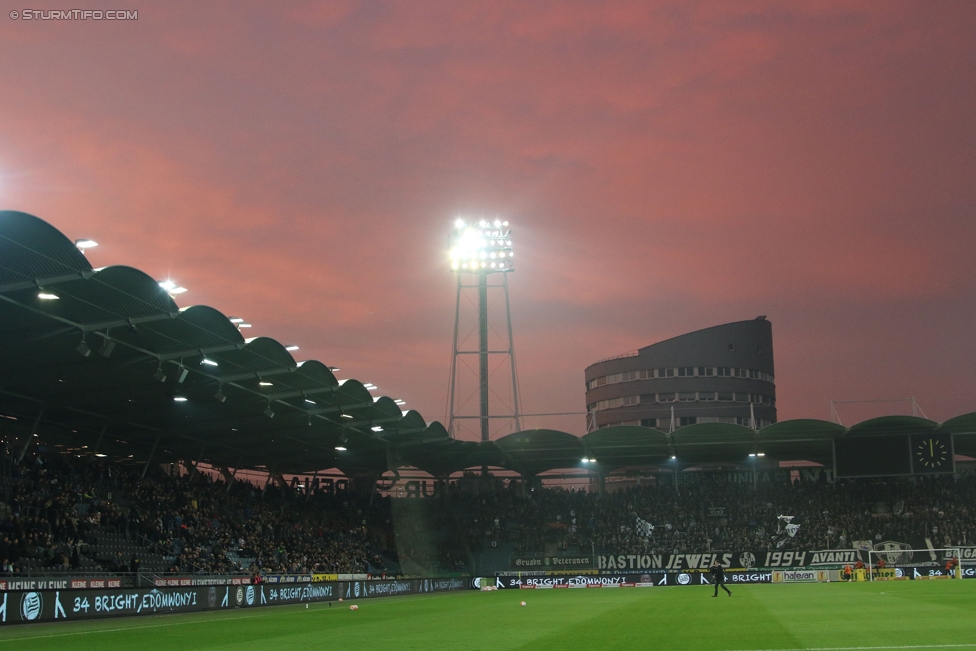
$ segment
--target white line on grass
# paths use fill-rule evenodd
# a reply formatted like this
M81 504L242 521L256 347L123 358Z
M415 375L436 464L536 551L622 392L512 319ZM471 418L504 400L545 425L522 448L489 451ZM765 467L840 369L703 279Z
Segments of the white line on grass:
M14 637L0 638L0 644L8 642L96 634L147 629L163 627L219 622L280 615L281 611L276 612L272 605L272 611L256 613L250 610L250 614L234 617L228 616L201 620L175 621L157 624L138 625L104 629L77 631L43 635L23 635ZM391 597L376 601L368 600L355 600L359 603L384 604L407 601L412 602L440 598L448 595L426 595L422 596L404 595L399 597ZM149 616L156 617L166 617L195 614L187 611L187 613L159 613ZM76 620L72 622L56 622L60 624L72 624L81 623L85 620ZM311 602L311 604L320 606L330 602ZM2 630L20 632L23 628L8 629ZM296 607L300 604L281 604L279 605ZM97 623L97 620L87 620L87 623ZM307 609L294 608L303 612ZM339 603L335 601L330 603Z
M862 651L885 650L910 649L937 649L960 648L976 648L976 643L969 643L965 644L945 644L911 645L875 646L828 647L805 647L801 649L754 649L745 651Z

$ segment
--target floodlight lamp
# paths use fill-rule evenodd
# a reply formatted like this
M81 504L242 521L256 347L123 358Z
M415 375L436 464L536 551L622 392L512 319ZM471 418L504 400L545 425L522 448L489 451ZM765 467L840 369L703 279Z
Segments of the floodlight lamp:
M347 450L347 448L343 446L337 446L336 445L335 450L338 451L342 452Z
M394 403L398 405L402 405L405 404L405 401L401 399L398 399L394 400Z
M274 413L270 406L270 405L264 410L263 414L269 418L274 418Z
M343 418L352 419L354 418L354 416L347 414L341 414L342 419Z
M207 358L203 358L201 361L201 365L218 366L219 366L218 362L215 361Z
M259 386L273 386L273 383L265 381L260 381L259 384Z
M671 460L676 460L676 456L674 455L670 456Z
M458 218L455 222L455 227L459 230L463 229L465 225L465 223L463 219Z
M47 292L39 292L37 296L42 300L59 300L59 296L55 294Z
M106 357L106 358L110 357L113 351L116 344L115 342L107 338L103 339L103 345L101 351L102 356Z
M98 246L98 243L93 240L86 238L74 240L75 246L80 250L84 252L85 249L92 248Z
M239 324L244 322L244 319L239 317L229 317L229 321L234 324Z
M305 402L313 405L317 404L312 400L305 398L304 400Z
M165 374L162 369L161 364L160 364L153 376L153 378L161 382L165 382L167 378Z
M181 366L177 376L177 382L182 384L185 380L188 375L189 370Z
M374 432L382 432L383 430L384 429L380 426L375 426L370 429Z
M83 336L80 343L76 347L76 351L84 357L90 357L91 351L87 344L84 336Z
M755 457L757 456L756 453L751 453L747 456L751 457Z
M588 463L589 463L589 459L584 457L584 458L581 459L581 462L585 464Z
M765 455L765 453L760 452L755 455L759 457L764 457Z
M187 289L183 287L176 285L176 283L169 279L167 279L158 283L161 288L171 295L175 295L183 293L187 291Z
M289 345L285 346L285 350L288 351L294 351L299 350L299 346L292 344L294 345Z
M100 458L104 458L108 456L107 455L102 453L97 453L93 456Z
M172 399L176 402L186 402L188 398L181 396L176 396Z

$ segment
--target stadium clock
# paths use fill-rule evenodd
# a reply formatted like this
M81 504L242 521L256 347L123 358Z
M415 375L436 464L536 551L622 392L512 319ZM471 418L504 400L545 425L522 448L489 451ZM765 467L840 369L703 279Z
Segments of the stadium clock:
M914 473L930 473L949 472L953 471L952 446L951 440L948 436L933 434L913 435L912 440L913 466Z

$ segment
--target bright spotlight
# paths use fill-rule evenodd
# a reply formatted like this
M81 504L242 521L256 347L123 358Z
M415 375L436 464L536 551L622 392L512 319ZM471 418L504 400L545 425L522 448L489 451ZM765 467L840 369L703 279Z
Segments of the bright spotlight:
M176 283L171 280L167 279L159 282L159 286L171 295L175 295L183 293L189 291L186 288L176 285Z
M98 246L98 243L90 239L85 238L75 240L75 245L79 250L84 251L85 249L92 248Z
M455 222L455 229L449 239L449 257L451 269L458 272L481 273L492 273L513 271L513 266L511 262L491 264L490 260L512 259L512 236L507 222L496 220L492 222L483 220L469 224L460 219Z

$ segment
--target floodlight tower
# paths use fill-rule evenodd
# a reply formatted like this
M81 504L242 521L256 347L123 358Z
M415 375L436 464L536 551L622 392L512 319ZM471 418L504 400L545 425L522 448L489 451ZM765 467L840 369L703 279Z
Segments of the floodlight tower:
M450 250L451 268L457 275L457 295L449 401L449 412L448 430L452 436L456 436L455 420L479 419L481 441L489 441L491 419L506 419L514 421L515 431L521 431L518 388L507 274L513 271L512 235L508 220L481 220L471 223L458 219L450 237ZM510 364L512 393L512 414L493 415L489 414L489 359L490 355L508 355ZM480 410L478 416L462 415L457 412L458 360L461 355L478 355ZM477 289L479 346L477 350L459 350L459 327L461 314L462 294L463 289ZM490 289L503 290L507 327L507 349L489 350L488 298ZM489 277L501 277L501 283L489 283ZM477 284L465 284L465 278L476 278Z

